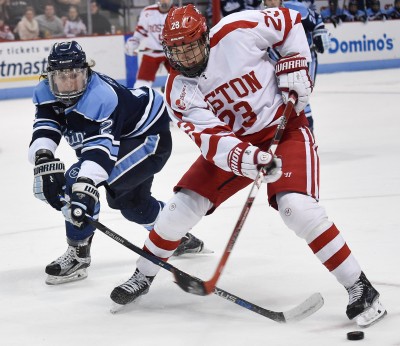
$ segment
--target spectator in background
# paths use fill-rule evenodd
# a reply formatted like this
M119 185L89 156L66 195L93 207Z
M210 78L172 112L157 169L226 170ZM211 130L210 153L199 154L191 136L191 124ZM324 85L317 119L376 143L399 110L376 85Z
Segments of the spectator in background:
M224 17L230 14L246 10L254 10L261 9L262 0L220 0L221 17ZM211 24L212 20L212 0L209 0L207 9L206 10L207 21Z
M350 0L349 2L348 9L343 10L343 21L348 22L360 21L365 22L367 17L366 12L359 10L358 4L358 0Z
M8 25L9 16L8 9L8 5L7 0L0 0L0 16Z
M9 26L6 23L3 13L0 13L0 42L6 41L13 40L15 39L14 35L11 30Z
M14 30L14 33L17 34L19 39L22 40L31 40L38 39L39 37L39 25L36 19L35 20L35 15L34 8L30 6L28 6L25 11L25 13L21 20L18 23Z
M87 34L87 30L85 25L79 15L79 14L77 6L72 5L69 8L67 19L65 23L64 29L64 33L66 37L73 37L82 36Z
M343 17L343 9L340 9L337 5L337 1L331 0L329 2L329 7L321 11L321 15L323 22L327 23L331 23L335 26L340 23Z
M388 18L393 19L400 19L400 0L395 0L394 3L394 7L392 7L387 10L387 14Z
M53 4L54 6L54 0L31 0L32 4L32 5L34 8L36 15L39 15L44 14L45 10L45 6L48 4Z
M64 29L62 20L55 14L55 8L53 4L47 4L45 7L45 13L35 17L39 24L40 37L45 38L49 38L64 37Z
M108 19L100 13L100 9L98 4L96 0L92 0L90 8L91 12L92 22L92 34L95 35L101 35L110 34L111 32L111 25ZM86 26L88 28L87 18L86 15L83 19Z
M120 14L120 9L125 6L123 2L119 0L97 0L97 2L102 9L108 11L115 13Z
M25 14L25 11L28 6L32 6L31 0L8 0L8 7L7 11L9 16L8 23L10 25L11 29L14 29Z
M57 15L58 15L62 20L64 16L67 19L70 6L74 5L74 6L78 7L78 11L81 13L86 13L85 8L86 10L86 0L80 1L82 0L54 0L55 7Z
M367 11L367 18L369 21L384 20L387 18L386 12L382 9L381 10L381 5L379 0L373 0L371 4L371 8L368 8Z

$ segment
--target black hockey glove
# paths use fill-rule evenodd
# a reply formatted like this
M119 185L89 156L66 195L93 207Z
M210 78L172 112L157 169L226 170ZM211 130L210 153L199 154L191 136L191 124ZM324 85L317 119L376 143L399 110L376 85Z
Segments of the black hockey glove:
M82 229L88 224L85 217L87 215L93 217L95 206L99 199L99 194L98 190L91 179L84 177L78 177L77 182L72 185L72 194L70 202L71 206L71 218L73 223L77 228Z
M58 159L55 159L51 151L44 149L36 151L34 173L33 192L35 197L49 204L54 208L60 211L63 205L60 200L60 196L64 195L65 181L65 164Z
M323 53L329 50L330 46L330 34L327 29L317 29L313 31L312 35L313 39L313 43L318 53Z

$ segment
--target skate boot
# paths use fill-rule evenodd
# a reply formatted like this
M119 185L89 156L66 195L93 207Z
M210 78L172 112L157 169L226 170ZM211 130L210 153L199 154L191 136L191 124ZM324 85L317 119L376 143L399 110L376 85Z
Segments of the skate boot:
M46 280L46 284L55 285L85 279L87 276L87 269L90 265L91 260L90 253L90 249L93 235L88 238L75 244L68 240L69 245L67 250L64 254L54 261L47 265L45 271L48 275Z
M111 308L111 312L114 313L120 310L124 306L135 301L139 297L148 293L151 284L155 277L148 277L142 274L137 268L134 273L130 279L124 283L114 288L110 295L110 297L114 303L113 307Z
M368 327L383 318L387 314L386 310L379 300L379 293L371 284L362 271L360 276L352 286L346 289L349 295L349 303L347 307L346 314L350 320L355 318L359 327Z
M185 254L192 254L204 252L211 252L205 249L204 248L204 242L196 237L190 233L186 233L186 234L183 238L182 236L181 242L176 250L174 251L173 256L179 256Z

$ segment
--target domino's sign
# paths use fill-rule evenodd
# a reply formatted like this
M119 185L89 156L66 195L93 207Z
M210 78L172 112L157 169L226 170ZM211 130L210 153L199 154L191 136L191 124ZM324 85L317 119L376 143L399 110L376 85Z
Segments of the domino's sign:
M331 43L329 52L319 55L319 73L330 72L349 71L400 67L400 21L395 20L361 23L343 23L335 28L332 24L327 24L327 27L331 34Z
M329 51L330 54L335 54L339 52L344 54L348 53L367 52L371 52L388 50L389 51L394 49L393 38L389 38L385 32L382 38L378 39L369 39L366 35L362 35L361 39L355 40L348 40L340 41L334 37L331 38L331 43Z

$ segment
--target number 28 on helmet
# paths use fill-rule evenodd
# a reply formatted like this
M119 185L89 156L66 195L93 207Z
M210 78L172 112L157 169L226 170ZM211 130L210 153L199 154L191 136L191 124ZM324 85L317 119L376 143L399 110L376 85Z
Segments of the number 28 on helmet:
M205 69L207 65L210 50L209 37L209 31L204 17L197 9L194 5L190 4L189 5L177 8L171 8L167 15L162 34L163 38L162 42L165 55L172 67L186 77L195 77L200 76Z

